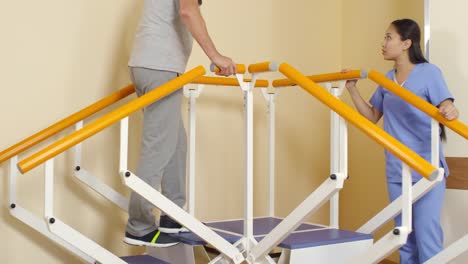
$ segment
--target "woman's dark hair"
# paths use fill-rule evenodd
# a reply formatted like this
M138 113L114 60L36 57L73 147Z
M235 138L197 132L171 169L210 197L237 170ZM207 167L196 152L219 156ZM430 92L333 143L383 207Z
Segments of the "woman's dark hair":
M198 0L198 5L201 6L202 4L202 0Z
M392 22L391 24L395 27L397 32L400 36L401 40L404 41L410 39L412 43L408 53L410 61L414 64L424 63L428 62L424 56L420 45L421 39L421 32L419 27L417 23L410 19L400 19ZM441 131L440 136L443 141L446 141L446 134L445 127L441 124L439 124Z
M408 39L412 41L412 45L409 49L409 58L412 63L416 64L428 62L424 56L420 45L421 39L421 32L419 27L417 23L410 19L399 19L401 20L396 20L391 23L393 25L403 41L408 40Z

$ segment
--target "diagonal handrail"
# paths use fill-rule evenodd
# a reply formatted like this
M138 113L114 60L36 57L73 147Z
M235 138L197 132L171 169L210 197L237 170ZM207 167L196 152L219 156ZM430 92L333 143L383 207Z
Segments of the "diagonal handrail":
M249 66L249 72L279 71L293 82L297 84L336 113L362 131L368 136L396 156L411 168L430 180L434 180L440 175L440 171L413 151L391 136L366 118L318 85L306 76L301 73L287 63L277 64L265 62L263 63ZM300 223L317 205L305 207L301 204L252 249L246 260L255 261L263 257L267 253L300 224ZM328 197L322 197L319 201L324 201ZM335 178L331 178L332 181L339 178L336 174ZM329 191L325 193L334 194Z
M308 92L359 129L383 147L389 151L416 171L426 178L431 179L435 179L438 174L438 170L412 150L398 141L366 118L361 115L355 110L332 95L327 92L313 81L285 62L277 66L277 63L263 62L249 66L249 72L257 72L274 71L278 70L294 83L299 85ZM357 71L352 71L356 78L361 78L362 73Z
M447 120L443 115L439 113L438 108L388 78L384 75L374 70L367 72L360 70L353 70L345 72L336 72L306 76L315 83L354 79L362 79L367 78L371 80L398 96L403 100L409 103L440 123L451 129L458 134L468 140L468 126L457 119L453 120ZM272 82L272 86L276 88L297 85L296 81L289 79L277 79ZM250 64L249 69L263 69L259 66L255 67ZM261 63L262 67L267 67L268 63Z
M121 100L134 93L135 90L134 85L131 84L110 95L65 118L46 128L0 152L0 164L7 160L46 140L76 123L84 119ZM230 86L238 86L239 84L237 78L207 77L203 76L191 82L193 84L221 85ZM269 83L267 80L256 80L255 87L268 87ZM245 79L244 82L250 82L252 79Z
M162 85L158 88L134 100L89 124L83 128L59 140L45 148L35 153L24 159L17 164L20 171L23 174L79 143L99 132L123 118L137 111L171 93L179 89L186 84L205 74L205 70L203 66L199 66L172 80Z
M60 132L78 122L94 114L120 100L130 95L134 92L134 85L129 85L116 92L98 101L75 113L42 130L27 138L1 152L0 153L0 163L1 163L13 157L55 135Z
M439 113L438 108L429 103L386 77L382 74L374 70L370 70L368 74L368 78L390 91L412 105L425 113L431 117L460 135L466 139L468 139L468 126L464 124L460 121L456 119L454 120L447 120L443 115Z
M363 71L359 70L349 70L351 71L343 72L336 72L306 76L308 78L313 81L317 83L326 82L331 82L343 80L358 79L365 78L367 74ZM272 86L277 88L282 87L297 85L298 84L290 79L277 79L272 82Z

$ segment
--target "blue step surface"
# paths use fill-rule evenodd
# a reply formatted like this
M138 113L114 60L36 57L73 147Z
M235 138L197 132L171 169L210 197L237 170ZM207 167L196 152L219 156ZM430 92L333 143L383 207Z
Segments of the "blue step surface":
M148 255L138 255L136 256L132 256L122 257L121 259L131 264L171 264L168 262L160 260Z
M321 246L342 243L364 240L373 239L373 235L344 230L335 229L307 223L303 223L280 243L278 247L289 249L296 249ZM243 237L243 219L229 220L214 222L207 222L206 225L212 228L219 234L231 243L234 243ZM283 219L275 217L260 217L254 219L253 226L254 232L254 236L257 241L261 240L277 226ZM189 232L187 233L180 233L174 236L180 239L184 243L191 245L203 245L207 243L193 233Z
M342 243L358 241L362 240L373 239L373 235L360 233L349 231L330 228L331 229L325 229L313 230L301 232L293 232L280 243L278 247L289 249L296 249L321 246ZM263 240L264 236L255 237L257 241Z
M254 236L266 235L272 231L282 220L281 218L271 217L260 217L254 219L253 223L254 231ZM220 230L224 230L242 235L243 235L243 219L236 220L213 222L209 222L205 224L208 226ZM306 223L302 223L295 231L311 230L315 229L322 228L321 226L314 225Z

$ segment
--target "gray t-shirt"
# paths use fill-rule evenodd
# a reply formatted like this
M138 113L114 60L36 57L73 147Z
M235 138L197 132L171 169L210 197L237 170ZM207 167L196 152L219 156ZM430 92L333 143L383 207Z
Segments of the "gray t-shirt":
M179 0L145 0L143 9L143 13L136 32L133 48L129 63L130 67L141 67L158 70L162 70L180 73L185 73L186 65L192 49L193 40L191 35L181 18L179 14Z

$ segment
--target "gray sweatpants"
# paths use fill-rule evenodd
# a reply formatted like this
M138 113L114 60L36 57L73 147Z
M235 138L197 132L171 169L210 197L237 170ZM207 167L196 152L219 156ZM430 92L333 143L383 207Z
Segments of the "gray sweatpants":
M181 116L182 89L181 89L144 108L144 116L140 158L137 173L140 178L157 190L162 190L162 194L182 208L186 201L186 156L187 148L186 135ZM153 212L153 205L136 193L132 192L129 205L129 216L126 231L135 236L142 236L157 229ZM130 67L130 75L138 96L140 97L163 84L177 77L178 73L165 71L153 70L145 68Z

